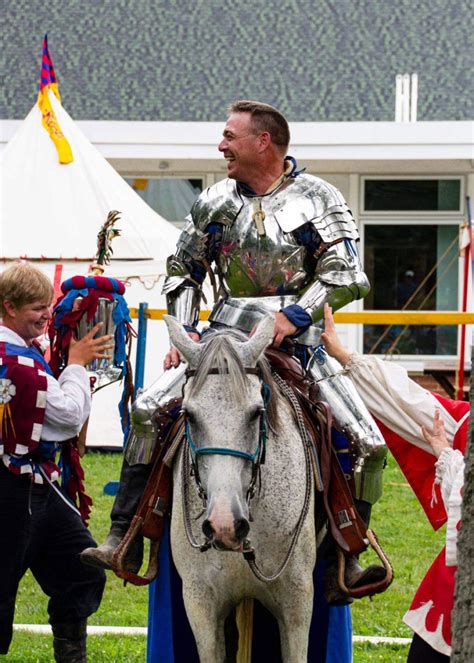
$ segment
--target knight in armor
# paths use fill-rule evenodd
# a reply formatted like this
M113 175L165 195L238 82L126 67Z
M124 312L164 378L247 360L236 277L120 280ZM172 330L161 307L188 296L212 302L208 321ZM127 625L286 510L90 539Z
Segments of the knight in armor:
M195 202L177 244L176 253L167 260L168 275L163 290L167 298L168 312L176 317L195 341L201 339L197 327L203 294L202 283L208 273L215 288L216 300L209 319L210 327L205 333L228 327L251 333L255 325L268 313L275 317L274 347L294 353L319 389L320 399L330 403L337 429L346 442L340 454L353 459L352 480L357 508L367 525L372 506L381 495L386 446L375 423L337 360L328 356L320 342L321 326L325 302L337 310L354 300L365 297L371 287L361 267L356 245L359 237L355 221L341 193L328 182L303 172L292 157L286 156L290 138L288 123L279 111L269 105L252 101L239 101L232 104L219 148L227 162L227 178L206 189ZM112 511L112 528L106 541L100 548L83 551L83 561L111 568L113 552L128 528L146 483L155 435L151 422L151 414L181 392L185 369L175 348L171 348L164 361L165 372L135 403L118 493ZM364 573L354 557L346 566L346 585L350 587L365 582ZM140 551L137 546L129 552L131 568L139 565Z
M90 501L82 491L82 474L73 442L89 415L91 404L90 383L84 367L89 361L108 358L106 351L112 347L109 334L94 338L99 329L98 324L80 341L71 346L68 364L57 381L36 342L51 318L52 283L41 271L27 264L15 264L0 274L0 385L0 529L2 536L0 559L2 578L0 585L0 655L8 653L11 640L16 596L21 578L29 568L49 598L48 611L54 638L54 658L59 663L86 663L86 619L98 609L105 583L105 573L100 569L86 568L80 563L78 555L84 548L96 544L80 516L86 517ZM78 509L71 500L74 492L79 499ZM61 465L63 472L63 484L58 484ZM56 454L61 449L61 462L56 464ZM71 479L67 488L65 478Z

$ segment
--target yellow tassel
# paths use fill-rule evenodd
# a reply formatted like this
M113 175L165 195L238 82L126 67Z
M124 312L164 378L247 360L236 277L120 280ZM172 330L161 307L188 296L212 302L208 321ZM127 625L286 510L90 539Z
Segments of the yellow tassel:
M8 429L10 428L12 432L13 437L16 438L16 434L13 422L11 413L11 409L9 403L0 403L0 438L8 437Z

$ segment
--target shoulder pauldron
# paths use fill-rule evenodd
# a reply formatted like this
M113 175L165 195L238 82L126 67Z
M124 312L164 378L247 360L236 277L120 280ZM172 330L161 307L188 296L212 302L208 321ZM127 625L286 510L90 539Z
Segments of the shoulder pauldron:
M315 226L323 241L329 244L341 239L349 239L358 240L359 234L354 219L341 193L334 187L325 181L310 175L301 175L296 178L285 188L275 196L272 202L273 212L281 229L285 232L291 232L309 222Z
M190 216L196 228L204 232L208 226L213 223L219 223L225 225L231 225L237 216L242 206L242 201L236 190L235 183L229 179L225 179L210 187L201 194L194 204L191 210Z
M190 258L197 261L203 260L207 254L207 238L206 229L213 223L219 223L225 226L232 225L242 206L242 201L236 192L234 183L229 180L224 180L203 191L194 204L178 239L175 257L183 259Z

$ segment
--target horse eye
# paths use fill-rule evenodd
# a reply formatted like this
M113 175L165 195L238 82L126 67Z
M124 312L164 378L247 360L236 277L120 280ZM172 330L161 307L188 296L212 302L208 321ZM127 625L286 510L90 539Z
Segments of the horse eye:
M257 406L256 406L249 411L249 422L253 422L257 419L258 419L261 413L261 407Z
M183 409L181 410L184 415L186 419L189 423L195 423L195 417L193 413L185 408L181 408Z

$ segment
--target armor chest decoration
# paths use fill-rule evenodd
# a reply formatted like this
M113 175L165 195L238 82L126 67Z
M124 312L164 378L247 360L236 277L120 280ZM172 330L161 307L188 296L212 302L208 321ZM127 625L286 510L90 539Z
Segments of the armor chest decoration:
M219 270L231 297L251 297L284 296L298 293L308 278L304 268L305 248L298 245L292 234L283 232L274 214L275 202L274 197L260 199L250 198L244 198L242 208L232 224L225 227L218 264ZM264 215L265 235L260 236L254 218L255 210L260 208L259 201Z

